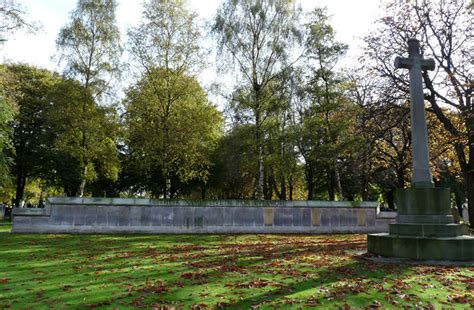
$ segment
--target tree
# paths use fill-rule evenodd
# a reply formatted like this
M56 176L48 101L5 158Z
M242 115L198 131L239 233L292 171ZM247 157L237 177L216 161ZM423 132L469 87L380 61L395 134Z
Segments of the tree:
M85 112L83 108L84 96L84 87L77 81L62 78L57 74L41 69L20 64L4 66L9 78L9 87L12 98L16 103L18 110L14 118L9 124L12 134L12 150L10 155L13 160L12 170L16 183L16 192L15 205L19 205L24 198L25 185L32 182L45 184L41 187L54 186L61 186L69 197L77 195L81 178L81 172L80 161L83 155L80 146L82 139L82 129L87 130L88 134L86 142L89 148L87 161L91 163L88 169L87 182L91 181L97 178L96 174L101 173L109 178L116 178L118 167L116 151L118 124L115 109L98 107L89 94Z
M11 148L11 138L10 123L15 112L15 104L12 93L13 91L9 84L11 76L3 65L0 69L0 190L2 190L10 183L10 171L11 157L7 156L6 151ZM26 20L24 16L26 12L16 0L0 0L0 47L7 40L7 36L18 30L23 29L33 32L38 29L37 25Z
M378 78L375 74L368 72L362 67L350 71L347 76L349 84L347 96L358 107L359 111L355 120L355 126L354 135L360 138L360 146L355 154L353 166L358 172L358 176L362 200L367 200L377 194L380 194L373 190L379 186L374 180L379 168L377 164L377 144L391 128L398 125L398 117L394 120L387 121L386 114L392 115L391 110L397 107L397 100L392 97L390 84Z
M224 135L219 141L216 149L212 157L213 166L209 178L209 196L224 199L247 199L255 196L254 177L254 168L252 164L255 160L256 155L253 149L253 128L246 124L234 124Z
M135 162L143 177L146 190L150 191L154 197L173 198L180 194L183 184L195 180L206 181L209 175L211 153L216 146L220 134L222 118L220 114L215 107L210 104L204 91L195 78L161 68L149 73L128 91L124 104L126 108L125 121L127 131L127 150L131 160ZM168 83L169 79L173 80L174 88L170 88ZM171 105L168 98L173 98Z
M264 195L265 199L272 199L276 196L279 200L294 199L296 179L300 172L299 161L293 121L294 115L292 109L292 101L295 94L299 89L295 77L297 74L291 68L279 76L268 85L267 90L271 95L268 96L271 109L267 110L267 118L261 129L265 134L264 148L265 158L264 162L265 172Z
M134 58L139 64L140 72L153 75L153 69L158 68L162 68L173 71L178 74L188 73L192 73L202 61L202 54L199 42L201 35L197 26L196 21L197 15L187 8L186 1L182 0L171 1L165 0L149 0L144 3L144 10L142 14L142 21L138 27L129 29L129 42L128 46L131 53ZM170 83L173 80L168 79Z
M241 101L242 107L250 111L252 115L255 131L255 144L257 156L258 175L256 185L256 195L258 199L264 199L265 168L264 163L264 142L265 134L263 126L269 116L269 112L273 107L269 87L272 81L287 71L300 57L294 57L294 47L301 37L297 23L299 19L299 10L295 9L294 0L264 0L260 1L242 0L226 0L219 9L212 26L212 31L217 41L224 67L230 68L231 64L235 64L240 72L243 86L242 88L250 91L247 100Z
M426 89L425 98L430 106L429 111L435 114L446 130L453 138L453 144L466 186L470 217L474 217L474 109L471 97L474 84L472 76L473 69L471 60L472 38L472 5L469 1L445 0L435 2L424 0L413 2L390 2L387 6L387 16L379 21L379 28L366 38L368 57L372 62L370 66L380 77L388 80L392 83L393 93L400 97L406 98L408 91L408 80L405 72L395 72L392 64L394 56L404 54L406 50L406 43L408 39L415 37L421 40L424 57L429 58L434 58L438 68L435 73L431 75L427 72L422 73ZM457 124L442 105L446 105L455 110L462 120L461 124Z
M69 79L64 79L53 88L51 96L51 105L46 122L51 124L52 146L52 153L50 159L53 170L45 176L52 184L61 185L68 196L75 196L84 190L83 184L95 181L100 175L107 179L116 180L119 172L119 165L117 151L119 128L117 111L112 107L102 107L97 105L93 99L93 95L89 93L85 99L84 87L80 82ZM84 144L87 148L84 153Z
M25 187L29 179L39 177L43 168L47 165L49 152L51 147L50 132L50 123L47 118L48 112L51 107L50 100L50 93L54 85L60 81L60 77L46 70L28 66L26 65L19 64L15 65L9 65L4 67L8 72L12 78L10 85L15 89L14 94L14 99L18 107L18 112L10 124L12 133L12 145L15 151L12 153L13 161L12 171L16 182L16 187L15 206L20 206L20 202L23 200Z
M161 109L158 120L160 125L161 136L160 141L162 150L160 164L161 179L163 183L163 197L169 198L171 194L171 180L173 173L173 157L175 156L167 146L173 143L171 128L175 125L171 123L175 109L181 109L174 107L190 99L190 92L197 91L196 98L202 101L202 90L194 83L192 88L183 81L194 81L190 77L200 61L202 56L199 44L200 34L196 24L196 14L188 10L185 1L149 0L144 3L143 20L138 27L129 30L129 41L128 48L139 66L139 70L142 81L138 83L147 85L146 90L152 102Z
M6 189L10 182L10 171L11 157L7 154L11 152L11 129L10 125L16 111L16 104L14 96L14 79L11 74L6 68L5 66L0 66L0 192Z
M18 30L23 29L33 32L37 30L38 26L33 23L26 20L24 16L26 13L22 6L18 2L14 0L0 0L0 45L7 40L6 36Z
M119 60L121 52L119 30L116 24L115 13L117 5L115 0L79 0L77 7L71 14L71 22L61 29L56 42L61 54L60 59L66 61L66 74L79 80L83 87L83 97L80 103L82 110L78 111L83 123L78 125L81 131L81 142L78 146L81 150L82 155L79 159L81 170L81 180L78 191L80 196L84 196L84 190L91 173L89 169L93 167L93 163L88 160L95 156L88 154L96 152L87 144L88 134L94 134L86 130L87 126L88 105L92 94L92 99L100 99L110 87L110 81L119 71Z
M325 171L328 195L330 200L334 200L337 191L340 199L344 199L343 191L339 172L344 153L354 140L348 133L351 126L351 119L355 114L355 108L345 94L345 85L343 77L335 71L334 67L347 50L347 46L335 40L335 34L324 9L316 8L309 16L309 21L306 26L308 34L306 41L307 51L307 66L310 70L308 80L302 94L304 98L297 107L299 123L299 146L300 152L305 160L308 189L308 199L314 199L315 176L322 173L314 171L317 167Z

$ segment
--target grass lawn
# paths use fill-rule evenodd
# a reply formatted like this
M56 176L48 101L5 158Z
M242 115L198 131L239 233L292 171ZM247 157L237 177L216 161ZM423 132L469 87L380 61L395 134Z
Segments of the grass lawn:
M471 309L474 305L474 268L390 265L372 263L365 260L360 253L366 249L366 235L360 235L119 235L12 235L8 224L0 223L0 308L31 309L102 308L118 309L143 307L159 309L180 308L202 309L211 308L296 308L319 307L323 308L378 307L400 308L404 306Z

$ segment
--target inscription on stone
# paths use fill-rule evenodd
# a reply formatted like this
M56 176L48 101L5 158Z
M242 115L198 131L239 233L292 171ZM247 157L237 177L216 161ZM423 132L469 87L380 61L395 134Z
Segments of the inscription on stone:
M365 210L357 210L357 220L358 226L366 226L366 214Z
M274 220L274 210L271 208L265 208L264 211L264 222L265 226L273 226Z
M312 209L311 212L311 218L312 226L320 226L321 224L321 210L317 209Z

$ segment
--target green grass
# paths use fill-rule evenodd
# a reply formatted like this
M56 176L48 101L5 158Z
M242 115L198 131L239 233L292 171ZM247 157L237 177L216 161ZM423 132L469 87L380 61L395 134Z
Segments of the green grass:
M120 308L192 308L196 309L215 308L296 308L319 307L323 308L372 307L400 308L404 306L469 309L474 307L474 268L391 265L370 263L360 253L366 249L366 236L362 235L153 235L17 235L9 233L10 225L0 223L0 308L29 309L101 308L108 309Z

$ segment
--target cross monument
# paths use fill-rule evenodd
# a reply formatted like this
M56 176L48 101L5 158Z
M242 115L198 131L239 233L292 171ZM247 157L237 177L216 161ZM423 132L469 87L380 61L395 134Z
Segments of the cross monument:
M474 266L474 236L470 236L466 225L454 223L451 211L451 194L449 188L435 187L433 182L429 164L429 147L424 102L422 70L434 70L435 66L434 60L423 58L420 52L420 42L415 39L409 39L408 44L409 58L396 57L395 62L395 68L409 69L411 106L411 125L413 164L412 186L408 188L400 188L395 191L395 198L397 209L397 215L395 221L389 224L388 233L368 234L368 253L384 256L389 259L394 258L450 262L455 261L470 261Z
M395 68L400 68L409 69L411 108L411 125L413 168L412 185L415 187L434 187L432 176L429 165L429 149L428 136L425 113L423 87L422 74L422 70L434 70L435 64L434 59L423 59L420 50L420 44L418 40L411 38L408 42L408 46L409 58L396 57L395 62Z

